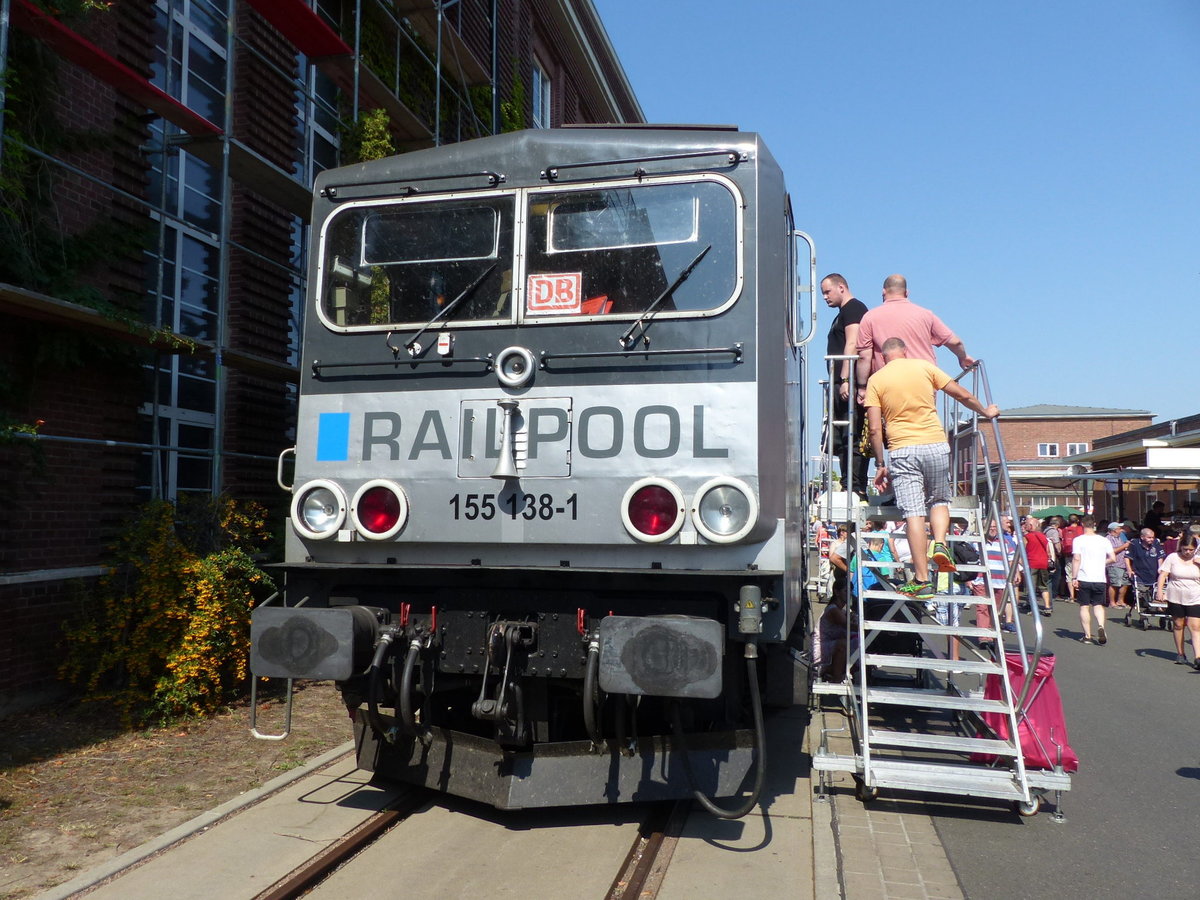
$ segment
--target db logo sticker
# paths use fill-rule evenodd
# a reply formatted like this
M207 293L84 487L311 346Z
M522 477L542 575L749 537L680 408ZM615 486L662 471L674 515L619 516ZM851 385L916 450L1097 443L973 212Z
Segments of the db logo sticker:
M526 296L526 311L531 314L580 314L582 310L582 273L572 273L528 276Z

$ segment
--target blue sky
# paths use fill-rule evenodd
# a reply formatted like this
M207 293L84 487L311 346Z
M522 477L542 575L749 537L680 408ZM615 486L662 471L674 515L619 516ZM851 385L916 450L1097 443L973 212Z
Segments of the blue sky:
M760 133L785 170L799 226L816 239L819 275L840 271L868 307L879 303L882 279L894 271L908 276L911 300L935 310L985 364L994 399L1002 409L1044 403L1150 410L1159 420L1200 413L1196 384L1200 338L1200 0L1011 0L1007 3L937 0L901 3L876 0L593 0L650 122L730 123ZM818 336L822 343L832 313L820 302ZM941 367L957 372L952 353L941 350Z

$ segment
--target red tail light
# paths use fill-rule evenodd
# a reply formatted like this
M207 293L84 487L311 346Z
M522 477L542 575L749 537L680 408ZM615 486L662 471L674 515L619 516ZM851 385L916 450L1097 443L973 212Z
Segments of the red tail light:
M678 509L675 499L667 489L659 485L648 485L638 490L630 500L629 509L630 521L638 531L648 535L655 536L663 534L674 525L678 516Z
M668 481L657 478L645 478L632 485L624 497L622 515L626 528L634 537L644 541L659 542L670 539L677 533L683 522L683 498L677 487Z
M408 516L408 504L401 487L382 479L365 483L355 495L352 507L352 517L359 532L365 537L376 540L384 540L392 537L403 527Z
M390 490L384 487L378 486L370 489L360 498L358 508L358 519L366 530L378 534L388 531L396 525L400 516L400 505L398 497Z

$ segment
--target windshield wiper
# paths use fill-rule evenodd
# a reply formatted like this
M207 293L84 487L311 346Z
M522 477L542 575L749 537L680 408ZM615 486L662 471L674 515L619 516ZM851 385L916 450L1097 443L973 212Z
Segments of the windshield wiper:
M434 325L449 315L456 307L462 301L472 293L496 267L499 263L493 263L457 296L423 326L419 330L410 340L403 345L410 355L415 357L421 353L422 348L418 341L421 336ZM394 348L392 353L398 352Z
M634 332L640 329L639 333L648 348L650 339L645 334L648 317L652 316L655 311L690 275L693 270L712 247L710 243L683 269L673 282L658 295L643 311L639 317L619 339L621 346L626 349L634 342Z

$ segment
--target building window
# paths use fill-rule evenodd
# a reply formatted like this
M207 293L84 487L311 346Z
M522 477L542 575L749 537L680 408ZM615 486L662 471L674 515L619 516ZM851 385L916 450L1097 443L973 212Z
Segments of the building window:
M296 81L296 118L300 140L300 157L292 171L310 188L317 173L339 164L340 130L337 108L338 90L334 82L314 66L307 65L302 57L301 69L308 73Z
M1037 452L1038 458L1055 457L1059 457L1059 445L1056 443L1039 443Z
M1068 443L1066 455L1070 456L1088 452L1088 444L1086 443Z
M226 87L226 68L225 49L228 8L228 0L158 0L156 7L155 34L155 59L152 65L152 79L153 83L211 122L221 125L224 120L224 99Z
M536 128L551 128L551 80L544 67L535 59L533 63L532 88L532 125Z
M156 326L206 342L217 342L222 266L219 242L223 197L219 170L173 145L178 130L160 118L150 124L150 139L146 147L149 168L149 196L158 207L149 214L158 226L158 246L146 251L146 318ZM157 354L144 362L145 386L139 411L141 440L152 446L138 462L139 491L171 500L186 492L206 493L213 490L213 451L216 445L217 376L212 360L189 354ZM226 55L228 0L157 0L152 83L213 123L224 123L228 65Z

